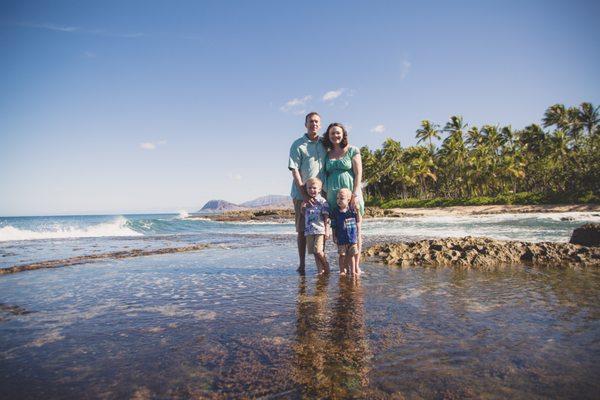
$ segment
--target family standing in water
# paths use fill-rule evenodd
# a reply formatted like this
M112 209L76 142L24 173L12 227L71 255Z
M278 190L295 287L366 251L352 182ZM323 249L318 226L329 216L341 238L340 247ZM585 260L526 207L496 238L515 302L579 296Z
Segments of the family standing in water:
M362 172L362 164L359 148L349 145L347 129L340 123L330 123L322 138L318 135L321 125L321 119L319 113L311 112L305 118L306 134L294 141L290 149L288 167L292 174L293 180L291 194L294 204L299 260L298 272L305 273L306 250L314 255L318 273L329 273L329 265L325 253L325 242L331 235L338 249L340 274L360 275L360 256L362 244L361 231L361 223L364 212L364 203L361 190Z

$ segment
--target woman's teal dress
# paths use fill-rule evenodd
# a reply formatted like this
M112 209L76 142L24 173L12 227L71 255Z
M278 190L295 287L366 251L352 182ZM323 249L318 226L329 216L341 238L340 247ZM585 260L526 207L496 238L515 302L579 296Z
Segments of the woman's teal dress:
M352 145L341 159L333 160L327 157L325 163L326 182L327 196L327 200L331 209L337 208L337 194L340 189L346 188L353 192L354 188L354 173L352 167L352 158L357 154L359 154L359 149ZM364 201L359 188L358 202L360 214L364 216Z

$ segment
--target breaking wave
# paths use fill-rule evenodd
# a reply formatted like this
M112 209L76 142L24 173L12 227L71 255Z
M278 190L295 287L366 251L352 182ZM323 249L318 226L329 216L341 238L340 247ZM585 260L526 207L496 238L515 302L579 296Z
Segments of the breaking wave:
M129 227L128 220L124 217L120 216L113 220L83 227L70 224L66 225L55 224L48 226L41 227L35 230L22 229L9 225L0 228L0 242L13 241L20 241L50 239L80 238L91 237L106 237L129 236L143 236L143 234L135 231Z

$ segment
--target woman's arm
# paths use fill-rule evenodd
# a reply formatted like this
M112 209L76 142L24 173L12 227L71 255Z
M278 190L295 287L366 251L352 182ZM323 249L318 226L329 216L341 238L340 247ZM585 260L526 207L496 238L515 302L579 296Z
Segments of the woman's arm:
M354 176L354 184L352 189L352 193L351 204L354 210L358 210L358 206L357 197L360 192L361 188L362 176L362 161L361 156L359 150L352 158L352 168Z

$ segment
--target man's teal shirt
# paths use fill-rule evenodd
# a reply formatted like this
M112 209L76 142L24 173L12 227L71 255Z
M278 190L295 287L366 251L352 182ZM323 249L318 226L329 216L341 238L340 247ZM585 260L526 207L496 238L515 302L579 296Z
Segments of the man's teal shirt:
M288 169L292 170L296 168L299 172L303 182L312 177L318 177L323 183L323 190L326 191L324 175L324 168L327 152L320 139L312 141L306 134L301 137L292 143L289 156ZM297 200L303 199L301 194L294 182L292 182L291 197Z

